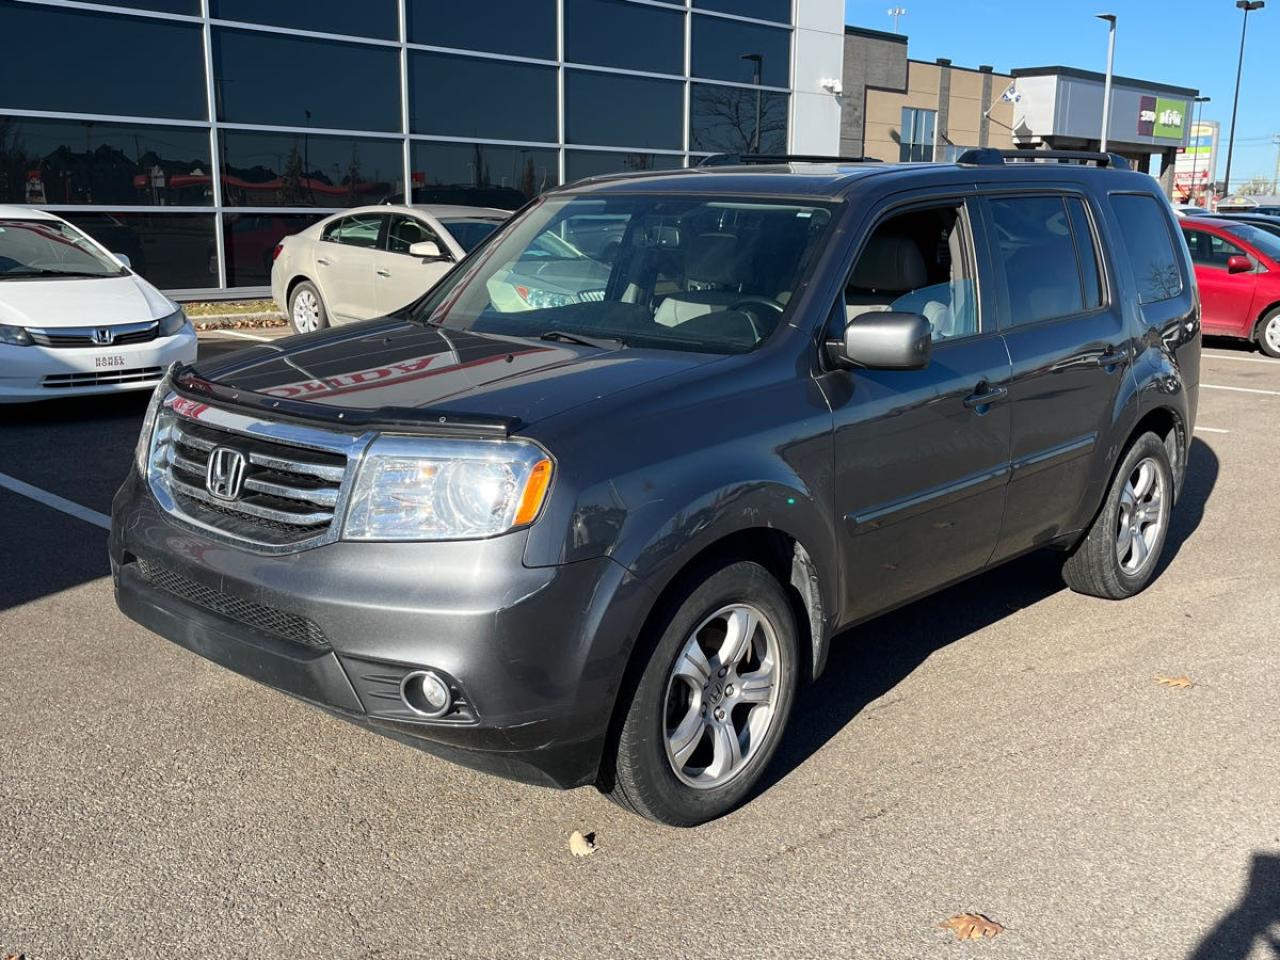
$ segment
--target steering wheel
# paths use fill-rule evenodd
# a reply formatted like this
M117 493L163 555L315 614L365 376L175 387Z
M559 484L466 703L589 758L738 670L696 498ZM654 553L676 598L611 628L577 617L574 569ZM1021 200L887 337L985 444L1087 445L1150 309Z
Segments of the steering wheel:
M784 306L776 301L765 297L746 297L729 305L728 310L744 313L750 320L756 332L756 336L762 339L772 331L784 312Z

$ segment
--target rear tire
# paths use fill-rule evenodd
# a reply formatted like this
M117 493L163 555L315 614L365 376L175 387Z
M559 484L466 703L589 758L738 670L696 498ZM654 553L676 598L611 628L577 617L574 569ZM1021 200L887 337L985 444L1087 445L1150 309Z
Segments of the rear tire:
M1275 308L1264 315L1258 325L1256 336L1256 342L1263 353L1271 357L1280 359L1280 308Z
M1123 457L1101 509L1086 535L1065 562L1062 575L1068 586L1076 592L1106 599L1122 599L1135 595L1147 587L1153 578L1167 537L1172 506L1175 498L1175 480L1164 441L1153 432L1140 435Z
M328 328L329 321L323 300L316 286L311 281L302 281L291 291L289 299L289 323L295 333L307 333Z
M631 694L613 752L610 798L625 808L651 820L674 826L693 826L729 813L750 794L774 755L792 708L798 675L797 629L789 600L777 580L761 565L741 560L690 582L687 593L663 624L656 645Z

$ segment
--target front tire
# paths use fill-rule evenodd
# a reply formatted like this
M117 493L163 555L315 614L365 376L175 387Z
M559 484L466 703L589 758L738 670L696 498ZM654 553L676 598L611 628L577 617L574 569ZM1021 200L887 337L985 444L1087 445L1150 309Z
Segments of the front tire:
M628 704L614 751L611 798L625 808L654 821L675 826L694 826L728 813L749 795L774 754L790 714L797 684L797 627L790 603L778 581L760 564L743 561L729 564L695 582L667 620Z
M1175 491L1175 482L1166 445L1156 434L1148 432L1140 435L1123 457L1102 507L1086 535L1065 562L1062 575L1068 586L1076 592L1107 599L1123 599L1141 592L1153 579L1167 536Z
M328 328L329 321L323 300L316 286L311 281L302 281L295 286L290 295L289 302L289 324L296 333L308 333Z
M1275 308L1267 313L1260 321L1257 329L1256 340L1262 352L1271 357L1280 359L1280 308Z

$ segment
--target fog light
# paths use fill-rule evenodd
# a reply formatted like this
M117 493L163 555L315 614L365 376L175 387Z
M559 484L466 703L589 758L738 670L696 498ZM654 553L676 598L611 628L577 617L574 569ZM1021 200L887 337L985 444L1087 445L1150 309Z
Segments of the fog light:
M438 718L447 713L452 705L452 695L446 682L438 675L431 671L416 671L405 676L400 687L402 700L411 711L419 715L430 718Z

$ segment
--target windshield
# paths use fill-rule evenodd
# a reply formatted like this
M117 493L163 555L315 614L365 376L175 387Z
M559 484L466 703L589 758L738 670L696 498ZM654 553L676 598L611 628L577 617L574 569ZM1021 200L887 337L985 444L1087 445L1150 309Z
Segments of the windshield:
M643 347L735 354L755 349L773 333L820 247L833 213L828 205L682 196L556 197L533 207L506 235L484 250L470 269L457 272L418 305L416 317L423 322L483 333L528 337L578 335Z
M24 278L91 277L121 276L125 271L98 250L85 235L64 222L52 220L0 219L0 280Z
M462 248L464 252L469 253L497 228L504 221L496 219L463 218L451 219L442 218L440 222L448 231Z
M1235 223L1226 228L1228 232L1247 242L1257 250L1272 260L1280 263L1280 238L1264 228L1248 223Z

